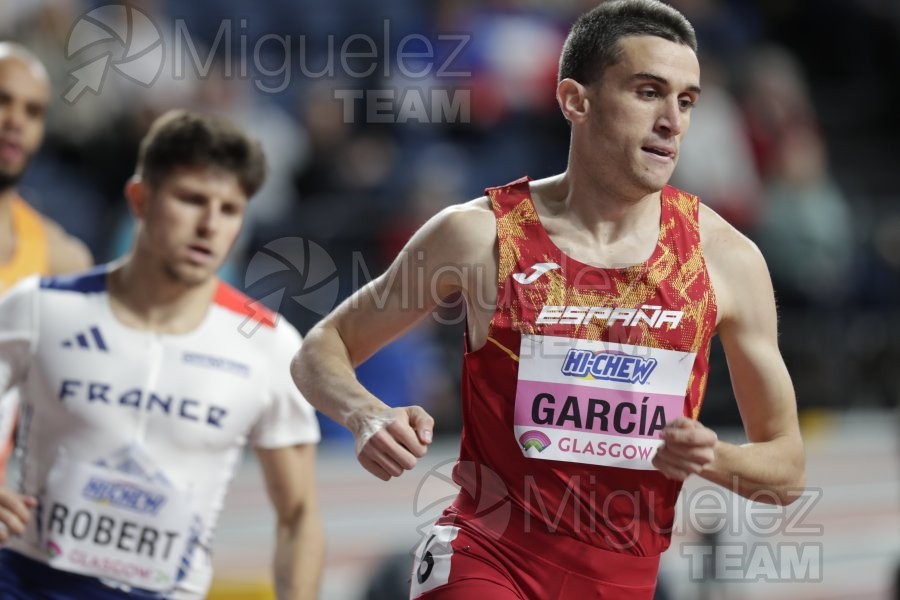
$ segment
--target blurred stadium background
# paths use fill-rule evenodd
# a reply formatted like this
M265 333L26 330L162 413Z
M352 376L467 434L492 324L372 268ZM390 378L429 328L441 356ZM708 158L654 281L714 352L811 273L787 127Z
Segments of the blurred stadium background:
M45 144L20 187L25 198L87 243L100 262L126 251L131 224L120 191L133 169L138 141L154 116L171 107L187 107L227 114L259 136L267 152L272 174L254 202L237 253L223 276L281 312L304 332L335 302L379 272L417 226L442 207L478 196L483 188L528 174L537 179L565 167L568 133L553 96L557 55L573 17L596 4L585 0L270 0L252 3L238 0L136 0L111 10L104 0L6 0L0 3L0 38L23 42L45 61L57 87ZM900 547L900 473L897 402L900 391L900 194L897 189L900 91L900 2L892 0L671 0L692 20L700 37L703 92L673 183L699 195L760 245L768 260L780 303L782 349L794 378L809 451L809 484L822 494L803 522L820 528L799 541L822 544L821 578L817 583L692 581L681 544L700 540L697 528L682 527L663 563L661 590L671 598L894 598ZM441 314L445 327L431 319L360 367L360 378L389 404L422 403L438 418L439 444L424 464L391 485L368 478L356 464L347 436L326 420L318 475L329 544L323 599L403 598L404 572L419 532L453 493L443 474L454 455L460 420L456 398L462 345L459 309ZM273 598L268 579L273 524L253 458L249 456L227 501L217 540L217 579L211 598ZM740 440L739 419L718 348L702 420L728 437ZM249 267L257 252L279 255L293 269L273 274ZM740 521L741 504L728 517Z

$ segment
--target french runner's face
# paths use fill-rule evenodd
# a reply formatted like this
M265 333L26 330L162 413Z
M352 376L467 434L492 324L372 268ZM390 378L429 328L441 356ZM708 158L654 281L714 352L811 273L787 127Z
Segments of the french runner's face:
M50 90L47 81L22 60L14 57L0 57L0 173L4 178L14 180L19 178L33 155L38 150L43 138L45 126L45 115L50 96Z
M247 198L235 175L219 169L203 167L177 169L164 179L148 203L144 225L149 238L148 250L158 256L169 276L184 283L195 284L205 282L217 272L237 238L243 221Z
M670 180L676 164L681 143L689 127L692 108L700 96L699 65L696 54L690 47L653 36L626 36L619 41L621 52L617 62L606 69L601 79L588 87L592 108L589 120L591 147L602 164L597 166L620 185L625 184L646 194L660 190Z

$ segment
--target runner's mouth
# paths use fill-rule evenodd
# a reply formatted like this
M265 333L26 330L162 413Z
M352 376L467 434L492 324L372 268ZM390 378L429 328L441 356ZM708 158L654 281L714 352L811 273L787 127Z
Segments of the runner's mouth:
M674 158L675 154L674 150L662 147L656 146L643 146L642 149L644 151L661 157L668 158Z

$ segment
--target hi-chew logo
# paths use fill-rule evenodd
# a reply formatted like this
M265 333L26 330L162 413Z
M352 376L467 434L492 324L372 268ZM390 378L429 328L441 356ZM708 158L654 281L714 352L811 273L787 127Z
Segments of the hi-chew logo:
M533 449L540 453L550 446L552 442L546 434L536 430L530 430L523 433L519 438L519 442L524 452Z
M87 499L98 503L124 509L141 514L156 515L166 502L166 495L147 490L128 482L108 480L93 476L88 482L82 492L82 496Z
M576 348L569 350L563 362L561 370L562 374L583 379L589 376L594 379L635 384L635 383L646 384L657 365L657 359L630 355L625 353L612 351L598 352Z

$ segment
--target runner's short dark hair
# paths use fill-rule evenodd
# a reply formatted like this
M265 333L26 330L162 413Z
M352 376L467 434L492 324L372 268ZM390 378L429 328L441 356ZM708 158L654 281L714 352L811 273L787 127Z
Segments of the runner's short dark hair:
M173 110L165 113L155 120L140 144L137 166L137 174L152 187L156 187L176 169L184 167L209 167L223 170L235 176L247 198L252 197L262 185L266 176L266 161L261 145L228 119L185 110Z
M572 27L565 43L560 59L558 81L570 78L586 86L600 80L606 69L616 62L621 51L620 40L625 36L646 35L655 36L690 47L693 51L697 52L697 39L692 25L679 11L658 0L614 0L601 4L578 18Z

